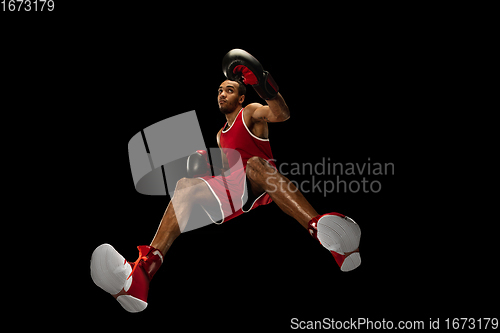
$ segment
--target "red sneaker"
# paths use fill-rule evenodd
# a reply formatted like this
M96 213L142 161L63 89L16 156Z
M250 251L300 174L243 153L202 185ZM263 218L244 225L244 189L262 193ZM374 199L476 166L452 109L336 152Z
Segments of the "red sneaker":
M160 251L150 246L138 246L139 254L139 258L134 262L127 262L110 244L102 244L94 250L91 260L91 276L95 284L110 294L121 304L123 308L129 312L139 312L144 310L147 306L147 299L150 281L163 262L163 256Z
M356 268L361 264L361 260L359 252L359 243L361 234L360 227L350 218L344 215L337 213L327 213L329 214L318 215L310 221L308 229L312 236L316 239L327 249L331 252L341 270L345 272L350 271Z

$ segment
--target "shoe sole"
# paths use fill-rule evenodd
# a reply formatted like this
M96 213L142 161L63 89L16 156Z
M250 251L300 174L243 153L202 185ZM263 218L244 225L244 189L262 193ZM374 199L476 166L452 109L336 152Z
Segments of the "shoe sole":
M350 271L358 267L361 263L361 258L359 252L352 252L358 249L361 233L359 226L351 219L347 217L343 217L335 215L325 215L318 220L317 225L317 237L322 245L329 250L344 256L345 253L350 253L345 257L340 269L345 272Z
M361 262L361 258L359 252L356 252L346 257L340 269L345 272L347 272L353 270L359 266L360 266Z
M116 298L123 308L129 312L134 313L140 312L147 308L148 303L129 295L123 295Z
M126 290L130 287L132 278L126 281L132 270L130 265L123 256L118 253L110 244L102 244L94 250L91 259L91 276L94 283L103 290L113 295L125 310L129 312L138 312L142 311L146 308L148 303L130 295L125 294ZM118 293L123 294L116 297Z

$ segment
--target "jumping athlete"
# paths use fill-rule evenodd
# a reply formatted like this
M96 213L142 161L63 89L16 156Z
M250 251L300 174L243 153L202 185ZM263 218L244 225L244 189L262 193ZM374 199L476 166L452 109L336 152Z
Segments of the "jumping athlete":
M182 178L177 183L174 194L164 214L156 234L150 245L138 245L139 257L135 262L127 262L110 244L103 244L96 248L91 257L91 275L94 282L111 295L129 312L139 312L146 308L150 281L162 264L164 255L185 228L194 205L200 205L214 223L226 222L261 205L266 205L274 201L284 212L294 218L324 247L330 251L342 271L351 271L361 264L359 252L360 228L353 220L339 213L319 214L290 180L277 171L268 137L269 133L268 123L284 122L290 118L290 112L273 78L254 57L245 51L234 48L223 58L223 71L227 78L218 88L218 104L227 121L217 134L217 141L222 153L223 169L219 176L210 176L207 171L210 167L206 151L198 151L188 158L188 174L193 178ZM251 85L267 105L252 103L243 108L246 91L245 84Z

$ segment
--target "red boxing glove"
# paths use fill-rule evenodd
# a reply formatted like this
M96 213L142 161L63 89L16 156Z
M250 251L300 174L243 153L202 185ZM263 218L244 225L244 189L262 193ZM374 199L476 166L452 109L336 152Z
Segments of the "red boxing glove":
M243 83L245 84L254 85L258 83L258 80L254 73L244 65L239 65L234 68L233 73L239 75L243 76Z
M211 167L208 158L208 153L204 150L198 150L189 156L187 160L187 173L189 178L193 178L209 176L211 175Z
M224 56L222 63L222 69L227 78L231 80L237 80L243 77L243 83L251 85L260 97L266 100L272 99L278 94L279 88L277 84L269 72L263 70L262 66L258 60L246 51L239 49L233 49Z

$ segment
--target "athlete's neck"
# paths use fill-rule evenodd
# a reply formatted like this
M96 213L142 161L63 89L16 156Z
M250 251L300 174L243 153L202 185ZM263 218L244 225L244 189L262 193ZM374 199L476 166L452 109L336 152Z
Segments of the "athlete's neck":
M231 127L240 111L242 107L241 104L240 106L236 108L233 112L226 114L225 114L228 125L228 127Z

